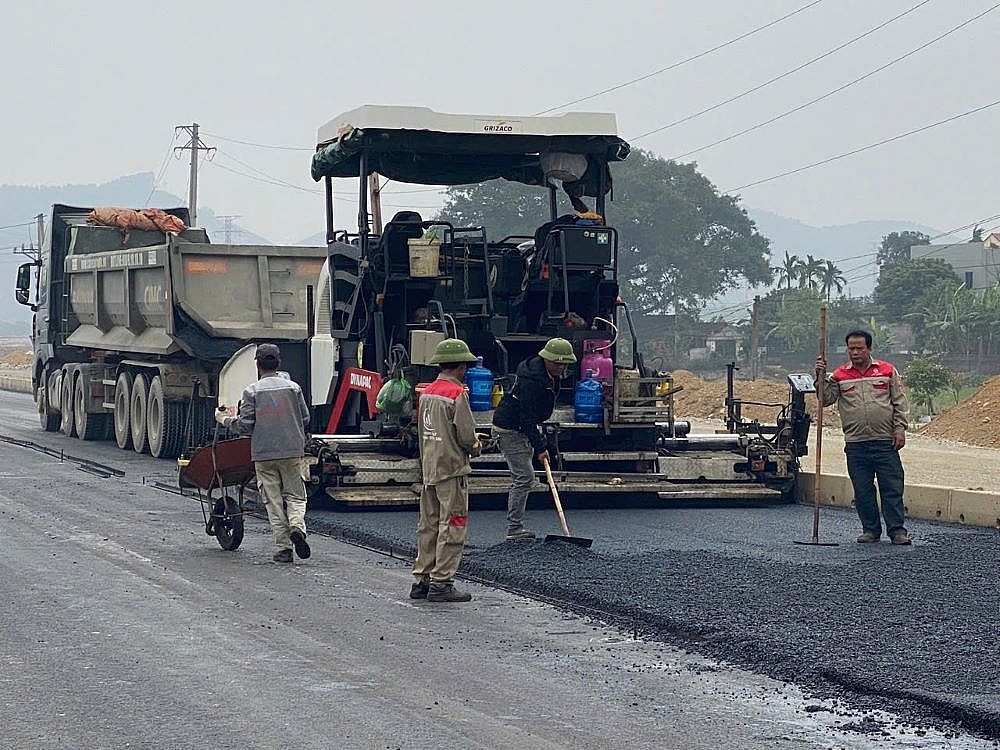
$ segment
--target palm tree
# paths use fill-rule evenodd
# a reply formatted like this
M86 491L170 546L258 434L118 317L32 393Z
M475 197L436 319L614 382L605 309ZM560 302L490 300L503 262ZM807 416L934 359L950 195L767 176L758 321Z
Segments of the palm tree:
M800 261L798 268L798 272L799 288L806 287L811 289L815 289L819 287L819 282L822 278L824 266L822 260L814 258L811 254L807 254L805 261Z
M778 286L785 284L788 289L791 289L792 281L798 279L799 268L801 264L801 259L796 255L790 254L786 249L784 259L779 267L774 269L778 274Z
M826 260L821 272L820 279L822 292L828 302L834 289L839 295L843 290L846 284L846 279L838 268L832 261Z

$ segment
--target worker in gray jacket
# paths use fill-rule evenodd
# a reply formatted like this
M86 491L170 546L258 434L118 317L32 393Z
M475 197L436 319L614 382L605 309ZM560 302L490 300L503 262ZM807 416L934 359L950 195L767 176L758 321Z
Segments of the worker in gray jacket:
M311 551L306 539L305 513L306 507L306 493L301 471L301 462L310 421L310 414L300 386L277 372L281 362L279 348L273 344L259 344L255 356L259 379L244 390L237 416L231 416L227 407L221 404L216 414L217 422L239 434L251 436L251 457L254 463L259 490L263 497L277 548L272 560L281 563L293 562L292 547L301 559L309 558Z

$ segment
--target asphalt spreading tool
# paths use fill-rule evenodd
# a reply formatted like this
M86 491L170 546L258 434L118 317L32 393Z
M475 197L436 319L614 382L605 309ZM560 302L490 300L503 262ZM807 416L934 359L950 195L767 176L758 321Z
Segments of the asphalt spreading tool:
M547 534L545 538L546 543L555 541L568 543L585 548L590 548L593 542L592 539L572 536L569 530L559 495L551 470L547 457L542 462L558 514L564 535Z
M816 452L813 489L813 526L812 537L810 541L794 541L795 544L814 546L840 546L835 542L819 542L820 501L821 495L821 467L823 424L825 379L825 367L817 370L816 392L818 405L816 427ZM827 309L825 304L820 306L819 327L819 356L825 363L826 349L826 325Z

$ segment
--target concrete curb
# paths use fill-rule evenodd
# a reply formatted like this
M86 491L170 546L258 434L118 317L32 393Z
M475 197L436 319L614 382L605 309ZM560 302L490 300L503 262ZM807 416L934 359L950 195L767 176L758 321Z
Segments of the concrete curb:
M907 517L991 528L1000 528L1000 494L976 489L962 489L931 485L907 485L904 494L904 505ZM822 474L820 505L847 508L853 507L853 489L849 478L845 475ZM802 472L798 477L797 488L800 503L813 504L814 472Z
M5 390L23 393L32 393L33 389L30 375L25 376L5 374L0 374L0 390Z

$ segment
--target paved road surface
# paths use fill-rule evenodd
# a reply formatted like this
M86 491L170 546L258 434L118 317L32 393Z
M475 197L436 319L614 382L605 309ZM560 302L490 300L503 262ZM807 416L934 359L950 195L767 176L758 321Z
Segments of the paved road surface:
M124 479L99 477L31 450L0 442L0 517L5 543L0 563L0 706L0 748L108 747L525 748L993 747L995 743L960 729L859 705L856 697L803 693L801 688L680 651L667 644L496 589L470 583L477 598L469 605L435 605L407 600L408 565L313 533L314 558L290 567L269 563L270 542L264 521L249 518L247 539L237 553L224 553L201 530L197 505L149 486L174 474L169 463L37 431L28 397L0 393L0 433L51 445L124 468ZM468 567L486 577L507 571L508 584L572 594L591 607L607 606L617 623L629 599L668 596L682 609L677 620L690 644L732 641L726 617L758 616L753 586L738 601L723 589L705 591L715 603L701 609L689 590L707 583L696 571L720 561L708 551L720 549L770 586L768 569L806 568L814 558L793 558L784 540L763 540L775 530L772 511L579 511L577 533L599 538L592 553L541 544L495 544L502 513L476 511ZM414 522L412 514L312 513L313 527L406 544ZM671 635L651 609L631 623L638 632ZM810 620L806 602L780 620L810 622L817 637L829 610ZM746 643L769 644L772 622L743 630ZM808 515L795 508L780 510L791 534ZM913 563L888 546L877 557ZM834 534L851 526L847 513L832 522ZM637 562L647 573L633 579L623 564ZM851 564L858 561L856 548L836 549ZM531 517L539 526L554 521L537 508ZM792 596L797 578L775 595ZM963 532L945 528L939 540ZM712 627L695 634L690 622Z

